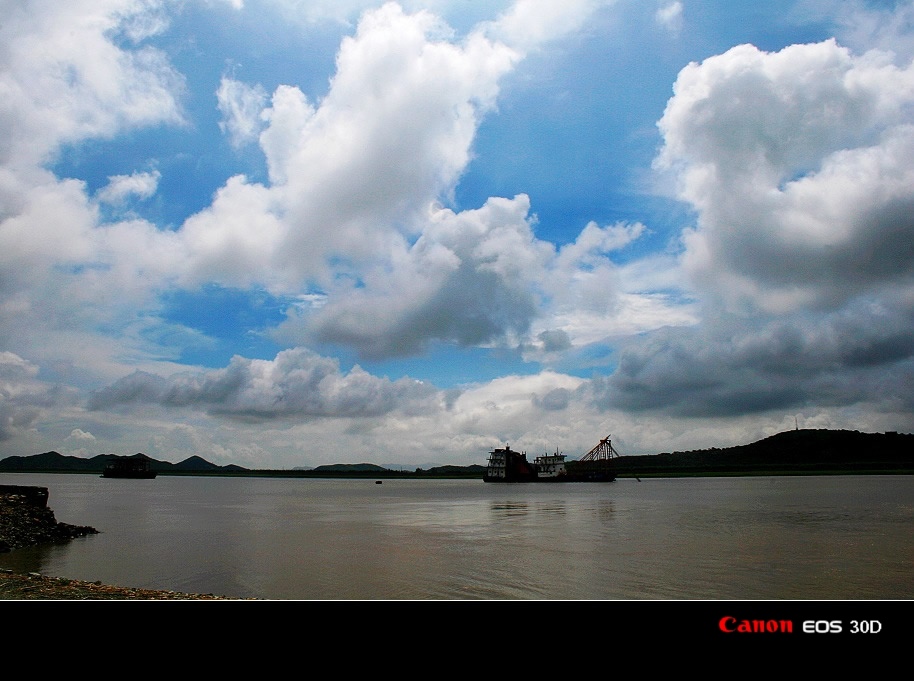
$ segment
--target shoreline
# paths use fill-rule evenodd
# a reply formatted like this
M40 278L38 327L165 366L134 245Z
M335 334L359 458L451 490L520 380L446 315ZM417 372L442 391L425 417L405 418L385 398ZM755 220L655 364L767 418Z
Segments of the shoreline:
M19 486L4 486L0 494L0 552L4 553L31 546L53 544L67 542L75 538L98 533L94 527L72 525L57 521L53 511L47 507L48 491L45 487ZM106 585L99 581L93 582L48 576L37 573L21 573L0 567L0 600L246 600L208 594L197 594Z
M99 581L89 582L60 577L53 577L36 573L19 573L0 568L0 600L190 600L197 601L254 600L258 599L238 599L210 594L197 594L106 585Z

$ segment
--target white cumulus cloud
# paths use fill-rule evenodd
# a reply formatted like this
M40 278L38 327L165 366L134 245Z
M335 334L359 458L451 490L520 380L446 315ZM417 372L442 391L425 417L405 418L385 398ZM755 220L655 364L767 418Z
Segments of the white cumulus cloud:
M142 199L147 199L155 194L162 174L157 171L151 172L137 172L130 175L120 175L109 177L109 183L97 192L96 199L102 202L116 204L122 202L132 195Z
M815 304L838 305L852 297L891 284L914 285L914 169L910 161L914 147L914 65L896 66L884 52L869 52L858 57L832 40L823 43L792 46L770 54L749 45L737 46L726 53L685 67L677 80L673 95L659 124L665 143L657 165L678 175L680 196L698 211L697 229L686 235L685 264L698 282L733 305L751 304L767 310L788 310Z
M179 102L184 80L171 66L162 52L143 44L128 46L115 41L119 31L138 26L147 15L159 16L157 5L130 0L75 0L62 5L56 3L26 2L20 11L5 12L0 28L0 41L4 46L0 59L0 125L4 131L0 144L0 162L20 167L48 160L60 144L96 137L109 137L136 126L162 122L178 122L183 119ZM160 20L145 24L149 30L160 30L165 26Z
M231 145L237 148L256 140L263 128L262 113L268 99L267 94L260 85L250 85L224 76L220 82L220 86L216 93L218 108L223 117L219 124L221 130L228 135Z
M673 33L677 32L682 28L683 12L683 4L678 0L665 4L657 9L655 16L656 22Z

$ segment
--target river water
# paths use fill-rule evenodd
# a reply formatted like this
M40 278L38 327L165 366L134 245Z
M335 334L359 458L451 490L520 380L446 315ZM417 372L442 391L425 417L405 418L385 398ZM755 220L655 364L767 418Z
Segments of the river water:
M26 548L0 555L0 567L122 586L277 600L502 600L914 599L914 482L913 476L847 476L620 479L613 483L533 484L488 484L478 480L375 480L190 477L159 476L156 480L111 480L89 474L1 474L0 483L48 487L49 505L59 522L96 527L101 533L58 545Z

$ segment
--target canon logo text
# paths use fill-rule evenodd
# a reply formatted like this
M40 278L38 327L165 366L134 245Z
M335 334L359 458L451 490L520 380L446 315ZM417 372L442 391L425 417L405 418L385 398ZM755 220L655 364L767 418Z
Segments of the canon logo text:
M793 633L793 622L790 620L754 620L740 619L730 616L726 616L721 618L718 625L720 630L725 633Z

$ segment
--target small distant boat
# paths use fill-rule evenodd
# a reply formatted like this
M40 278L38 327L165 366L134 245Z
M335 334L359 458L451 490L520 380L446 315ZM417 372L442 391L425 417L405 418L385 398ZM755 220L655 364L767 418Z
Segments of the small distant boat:
M126 458L119 458L110 460L103 470L102 477L111 478L154 479L157 475L156 471L152 470L148 459L140 457L130 457Z

